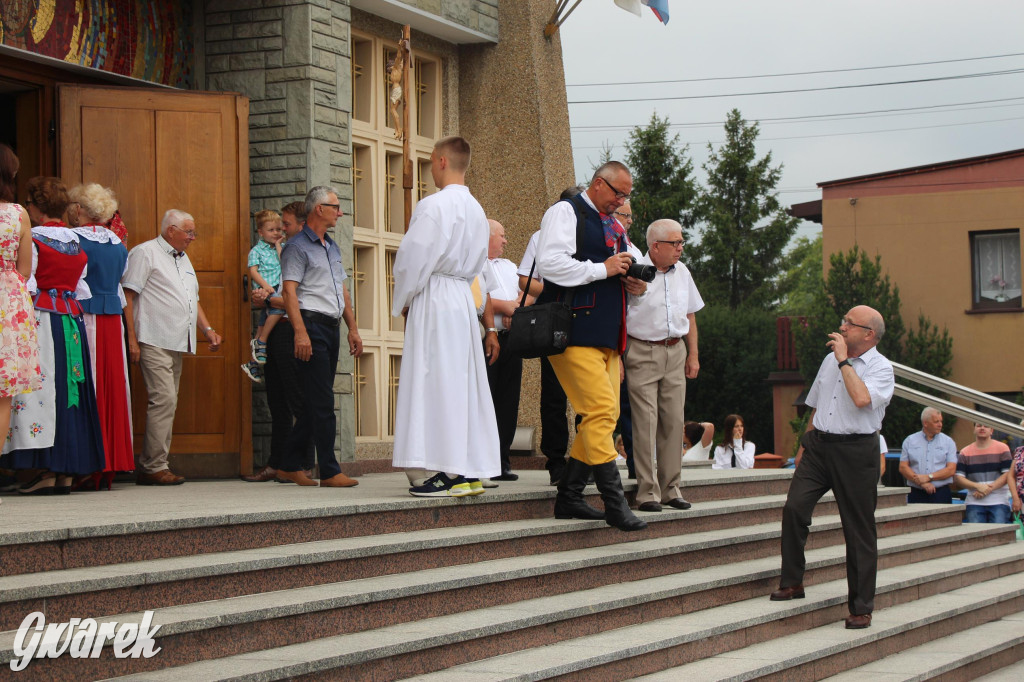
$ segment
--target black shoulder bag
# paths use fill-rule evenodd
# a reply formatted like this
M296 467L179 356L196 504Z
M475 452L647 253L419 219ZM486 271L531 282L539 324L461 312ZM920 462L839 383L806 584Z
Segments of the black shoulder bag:
M527 293L525 290L519 305L511 317L508 338L502 351L524 358L545 357L562 353L569 344L572 321L572 314L569 304L574 289L568 289L563 301L555 301L541 304L525 305ZM571 202L577 217L577 254L582 244L584 217L578 206ZM536 266L536 257L527 280L530 282Z

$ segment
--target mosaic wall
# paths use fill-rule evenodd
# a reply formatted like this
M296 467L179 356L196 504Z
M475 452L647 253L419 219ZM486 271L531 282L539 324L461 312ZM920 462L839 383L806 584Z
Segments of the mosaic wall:
M1 0L0 5L0 44L56 58L68 62L149 81L189 89L194 79L194 58L192 36L192 3L155 0Z

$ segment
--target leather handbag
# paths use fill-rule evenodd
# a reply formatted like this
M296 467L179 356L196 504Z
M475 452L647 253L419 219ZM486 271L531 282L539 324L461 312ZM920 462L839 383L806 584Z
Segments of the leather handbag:
M525 305L526 292L524 291L520 304L511 317L508 336L503 351L522 358L545 357L562 353L569 343L572 320L572 315L569 305L562 301L558 301L541 304ZM534 260L528 280L531 280L536 264Z

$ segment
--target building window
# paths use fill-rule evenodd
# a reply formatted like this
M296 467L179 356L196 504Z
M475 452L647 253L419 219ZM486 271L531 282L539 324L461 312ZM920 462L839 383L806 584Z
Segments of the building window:
M988 232L971 232L970 238L972 257L973 309L996 309L1021 308L1022 298L1020 231L1015 230Z
M404 318L390 316L394 287L393 266L404 232L404 203L402 141L395 137L389 110L390 83L385 65L396 53L394 40L354 30L351 39L353 70L352 164L354 216L353 238L354 252L353 293L358 325L364 345L364 355L356 361L355 391L357 445L393 441L398 377L404 343ZM436 191L430 172L430 156L435 140L441 137L443 61L440 57L413 49L408 97L413 178L413 203Z

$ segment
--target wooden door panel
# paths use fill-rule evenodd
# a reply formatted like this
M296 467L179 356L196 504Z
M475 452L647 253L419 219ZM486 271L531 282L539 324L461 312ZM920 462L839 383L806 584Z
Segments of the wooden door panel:
M241 272L249 245L248 222L248 190L247 103L238 95L86 86L60 86L61 175L67 183L96 182L112 187L118 196L132 247L157 235L164 211L173 207L193 214L198 237L188 251L200 282L200 301L211 323L226 340L221 349L212 353L201 331L198 335L197 355L184 358L171 454L219 453L231 457L234 472L251 467L250 385L237 366L248 358L249 317L247 304L242 303ZM132 367L133 415L137 452L141 449L147 397L139 370Z
M152 192L155 182L154 114L150 110L82 106L81 111L81 152L82 176L105 186L115 188L123 221L129 229L129 247L155 237L158 233L159 219ZM110 130L118 131L116 135L109 135Z

